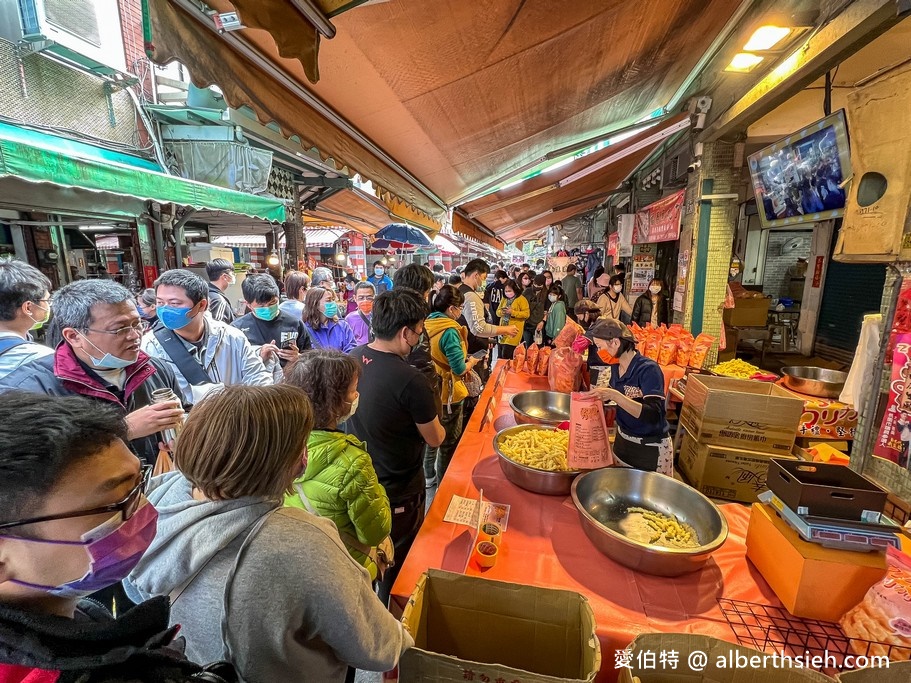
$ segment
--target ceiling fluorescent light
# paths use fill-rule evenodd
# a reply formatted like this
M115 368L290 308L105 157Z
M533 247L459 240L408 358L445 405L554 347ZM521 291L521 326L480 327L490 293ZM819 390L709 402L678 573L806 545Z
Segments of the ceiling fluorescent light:
M751 53L743 52L735 55L728 66L724 70L728 72L743 73L747 73L751 71L763 61L763 57Z
M770 50L776 45L786 38L793 30L788 28L771 25L764 25L756 29L744 46L744 50L748 52L760 52Z

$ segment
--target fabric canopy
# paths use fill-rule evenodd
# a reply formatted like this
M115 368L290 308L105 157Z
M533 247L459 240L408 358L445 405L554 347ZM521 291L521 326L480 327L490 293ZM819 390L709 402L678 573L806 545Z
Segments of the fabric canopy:
M503 177L555 149L573 145L634 122L665 106L740 4L742 0L682 0L659 3L592 0L558 3L548 0L506 0L484 3L443 0L391 0L361 5L333 19L338 34L320 45L320 82L311 85L299 61L283 57L303 21L279 12L288 0L207 0L207 4L221 11L238 8L245 23L249 6L257 4L257 26L237 34L273 65L308 90L448 205L492 180ZM393 194L433 214L434 209L415 187L376 163L359 144L257 68L252 68L228 45L234 38L219 38L169 7L167 0L152 0L153 7L169 8L173 39L154 33L155 59L179 57L199 83L219 83L229 103L248 103L263 120L275 119L288 133L292 131Z
M211 243L223 246L266 249L266 236L259 234L250 234L248 235L232 235L213 237ZM346 230L320 229L313 230L305 229L306 243L307 248L315 248L332 247L339 238L347 232ZM286 244L284 235L280 235L278 248L285 248Z
M0 123L0 178L13 177L34 183L47 183L66 188L74 188L201 209L215 209L276 222L286 221L286 207L280 200L255 196L163 174L150 161L16 126Z
M442 235L437 235L433 241L435 246L443 253L454 254L460 253L460 249L449 240Z

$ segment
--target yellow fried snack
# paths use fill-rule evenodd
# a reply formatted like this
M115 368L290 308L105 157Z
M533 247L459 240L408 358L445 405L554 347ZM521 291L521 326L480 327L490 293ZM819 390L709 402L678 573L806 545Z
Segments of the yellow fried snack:
M569 432L565 430L537 429L528 429L501 437L498 444L500 452L511 460L522 465L538 469L552 471L569 471L567 464L567 455L569 439Z
M733 359L717 365L711 370L717 374L735 378L748 379L753 375L761 371L758 367L739 359Z
M632 539L642 543L680 549L695 548L700 545L697 533L691 525L678 521L677 519L655 511L637 507L630 507L626 518L620 523L620 527L624 534Z

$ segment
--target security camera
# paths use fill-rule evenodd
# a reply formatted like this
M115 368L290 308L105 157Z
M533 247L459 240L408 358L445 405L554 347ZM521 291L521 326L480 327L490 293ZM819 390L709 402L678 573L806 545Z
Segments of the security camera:
M687 168L687 173L695 173L702 165L702 159L695 159Z
M706 115L705 113L700 113L693 116L693 120L692 127L693 131L699 132L705 129Z

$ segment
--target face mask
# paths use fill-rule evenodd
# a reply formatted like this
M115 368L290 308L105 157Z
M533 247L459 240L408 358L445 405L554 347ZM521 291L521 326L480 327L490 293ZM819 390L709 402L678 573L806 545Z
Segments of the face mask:
M255 307L252 312L255 317L265 321L270 321L275 319L279 314L279 304L273 304L273 305L262 307Z
M355 413L357 409L359 401L359 393L354 400L350 405L348 413L342 417L340 421L343 422L351 418Z
M371 300L367 301L362 301L357 304L360 311L366 315L372 314L373 303L375 303Z
M346 283L346 289L350 291L353 291L354 289L354 283L349 281L349 282Z
M379 277L383 275L385 271L384 270L384 269L380 267L376 267L374 270L375 275Z
M31 302L38 308L47 313L44 319L39 321L29 314L26 315L35 323L29 330L36 330L40 329L43 325L47 323L50 318L51 310L49 305L46 309L34 302Z
M83 545L91 561L88 571L80 578L55 587L12 579L11 582L30 588L41 590L55 596L67 598L82 598L119 582L128 576L150 546L156 534L158 514L154 506L146 500L126 522L122 522L122 514L118 512L106 522L84 534L79 542L61 541L27 538L16 538L20 541L62 545Z
M660 286L650 286L649 291L653 294L657 295L658 294L663 290Z
M236 276L230 273L228 281L229 286L232 285L236 284Z
M548 299L551 303L556 302L558 298L557 295L556 295L550 294L552 295L548 295Z
M88 354L93 366L100 369L122 369L134 364L137 360L129 360L118 357L109 353L105 353L100 359ZM80 332L80 336L93 346L97 351L101 352L101 350L83 334Z
M338 306L336 302L332 301L326 302L323 306L323 311L324 315L328 318L334 318L338 316Z
M193 307L182 307L158 306L156 310L159 319L163 326L170 330L178 330L190 324L194 318L188 315Z
M614 284L612 288L615 293L620 293L622 290L622 285L618 284Z
M505 295L506 298L511 300L511 299L515 298L516 294L513 292L506 292Z
M610 363L615 360L615 357L606 350L604 349L598 349L598 355L599 359L606 363Z

